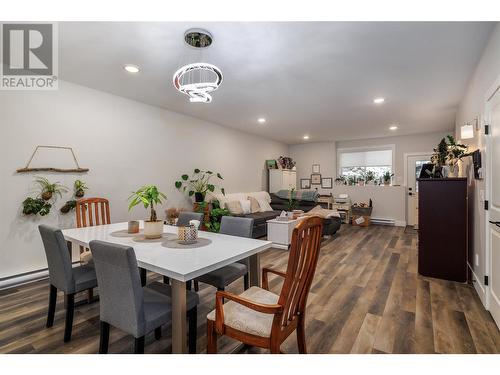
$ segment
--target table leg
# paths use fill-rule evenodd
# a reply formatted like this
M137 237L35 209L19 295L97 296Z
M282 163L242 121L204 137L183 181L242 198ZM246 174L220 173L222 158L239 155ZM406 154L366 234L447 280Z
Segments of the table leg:
M260 254L258 253L249 257L250 265L250 286L260 286L261 284L261 279L260 258Z
M179 354L187 353L187 330L186 307L186 283L171 278L172 288L172 353Z

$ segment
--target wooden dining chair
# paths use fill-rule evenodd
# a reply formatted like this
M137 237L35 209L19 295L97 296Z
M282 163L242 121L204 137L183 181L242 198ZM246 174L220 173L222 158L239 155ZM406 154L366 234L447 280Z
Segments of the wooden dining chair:
M92 226L102 225L111 223L110 218L110 214L109 201L104 198L99 198L88 198L77 200L76 205L76 222L78 228Z
M77 228L88 227L109 224L111 224L109 202L106 198L93 197L95 198L86 198L77 200L75 209L76 213L76 220ZM90 249L80 246L80 259L84 264L86 260L91 259ZM93 290L88 290L88 297L89 303L93 298Z
M306 353L305 320L306 303L318 260L323 226L323 219L318 217L310 217L301 221L293 231L289 257L286 272L282 272L267 268L262 269L262 288L253 286L239 295L219 290L216 294L216 309L207 315L207 353L217 353L217 335L226 335L247 345L269 349L271 353L280 353L281 343L296 329L299 353ZM268 277L269 273L282 277L284 281L280 294L275 294L269 291ZM229 301L223 304L223 300Z

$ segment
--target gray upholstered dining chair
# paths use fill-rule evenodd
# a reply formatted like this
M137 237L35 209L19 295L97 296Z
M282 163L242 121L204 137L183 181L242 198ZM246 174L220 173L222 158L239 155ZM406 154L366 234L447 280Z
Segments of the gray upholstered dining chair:
M199 290L198 282L202 282L213 286L221 291L225 290L225 287L241 277L244 277L244 288L245 290L249 288L249 259L247 258L210 272L195 279L195 290ZM241 217L223 216L221 220L221 225L219 233L235 236L252 238L252 234L254 219Z
M110 324L134 336L135 340L135 353L144 353L145 335L154 330L156 339L161 338L161 326L170 322L172 313L171 298L171 286L156 282L142 288L136 257L133 248L101 241L91 241L90 245L98 280L100 300L100 340L99 353L108 353L108 348ZM189 320L189 353L196 353L197 321L197 306L200 300L196 293L187 290L187 316Z
M188 225L191 220L197 220L201 222L199 223L203 222L203 213L191 212L186 212L182 211L184 212L180 212L177 223L178 226L183 226Z
M73 268L72 265L70 252L61 230L45 225L40 225L39 229L44 246L48 265L50 286L49 303L48 313L46 327L52 327L53 325L57 298L57 290L61 290L65 293L66 301L66 317L64 337L64 343L71 340L74 310L74 298L76 293L88 290L97 286L97 281L95 271L92 267L83 265Z

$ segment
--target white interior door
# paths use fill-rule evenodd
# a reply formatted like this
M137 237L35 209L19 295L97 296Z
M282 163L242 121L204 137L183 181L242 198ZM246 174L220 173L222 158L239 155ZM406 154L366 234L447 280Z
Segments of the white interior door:
M497 91L495 95L487 102L487 118L489 118L490 130L490 134L487 145L488 149L487 166L487 177L489 204L489 209L487 212L487 218L489 222L487 229L487 257L489 265L488 301L489 309L498 326L500 327L500 91Z
M416 230L418 226L418 185L416 180L419 176L423 165L426 163L430 163L430 158L431 154L421 154L417 155L412 155L407 157L407 179L406 183L407 205L407 225L414 226Z

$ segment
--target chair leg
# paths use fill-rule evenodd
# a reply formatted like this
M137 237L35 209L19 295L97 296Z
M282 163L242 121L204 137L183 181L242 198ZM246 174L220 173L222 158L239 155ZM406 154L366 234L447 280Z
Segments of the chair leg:
M145 336L142 336L138 338L135 338L134 351L135 354L144 354Z
M155 339L157 340L161 339L162 335L161 326L157 328L156 328L154 332L155 334Z
M189 353L192 354L196 354L197 344L197 308L195 305L195 307L188 311L189 330L188 333L188 343Z
M55 311L57 299L57 289L55 286L51 285L50 286L49 299L49 303L47 319L46 326L48 328L53 326Z
M166 284L170 284L170 278L166 276L163 276L163 283Z
M194 282L194 288L195 292L198 292L199 290L199 283L196 279Z
M87 299L89 304L93 302L94 295L93 294L93 288L91 288L87 290Z
M192 280L190 280L186 282L186 289L190 291L191 289L192 291Z
M302 317L300 317L299 320L297 327L297 335L298 349L300 354L307 354L306 344L305 331L305 319Z
M74 293L67 294L66 320L65 323L64 342L68 342L71 340L72 330L74 311L74 297L75 297Z
M244 290L250 289L249 288L249 273L247 272L244 276Z
M109 323L102 321L100 321L100 339L99 350L99 354L107 354L108 352L109 340L110 327Z
M280 346L279 342L274 342L272 339L271 341L270 350L271 354L281 354Z
M217 334L215 330L215 322L207 319L207 354L217 354Z
M141 284L143 287L146 286L147 280L147 273L146 269L142 268L139 268L140 274Z

